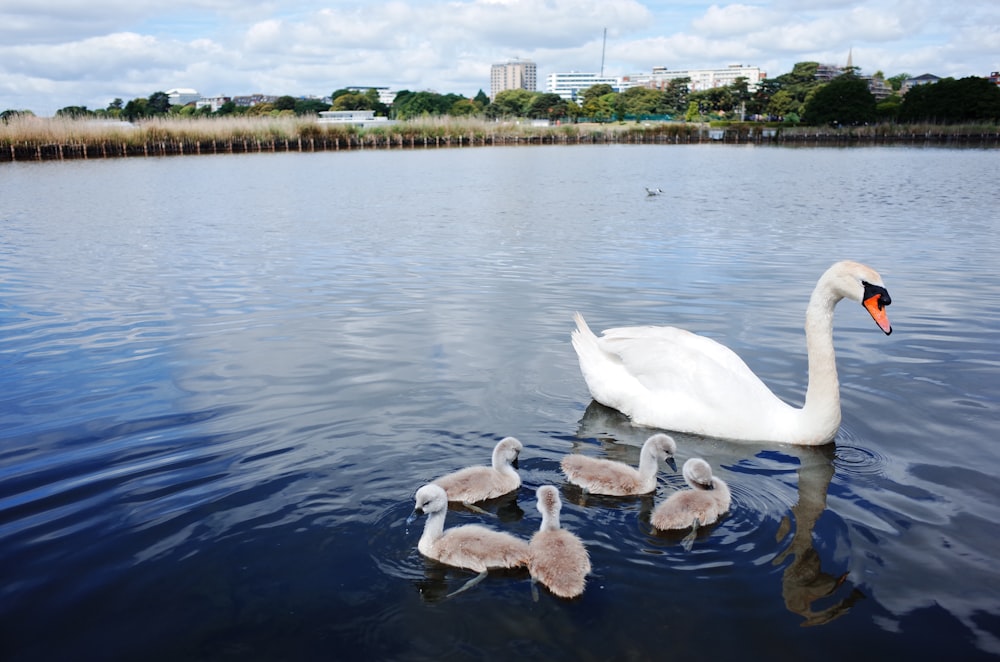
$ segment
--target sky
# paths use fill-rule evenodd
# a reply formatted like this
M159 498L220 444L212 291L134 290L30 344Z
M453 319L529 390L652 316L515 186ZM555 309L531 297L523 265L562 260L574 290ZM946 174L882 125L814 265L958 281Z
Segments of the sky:
M348 86L373 86L474 96L480 89L489 94L490 65L517 58L535 61L541 91L549 72L601 72L611 76L648 72L657 65L673 69L702 69L738 64L760 67L771 78L790 71L796 62L809 61L845 65L849 52L861 72L962 77L1000 71L1000 3L993 0L775 0L735 4L626 0L302 0L294 3L275 0L0 0L0 109L26 109L45 117L66 106L106 107L115 97L126 101L175 88L193 88L204 96L231 96L255 93L321 97Z

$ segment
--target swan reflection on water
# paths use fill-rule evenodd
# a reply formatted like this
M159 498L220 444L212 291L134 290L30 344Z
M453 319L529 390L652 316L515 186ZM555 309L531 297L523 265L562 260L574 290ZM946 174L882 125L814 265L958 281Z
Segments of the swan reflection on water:
M847 573L836 575L824 571L813 536L817 521L827 508L827 493L834 474L835 444L814 447L764 444L759 447L745 442L735 443L676 434L679 456L699 455L704 457L715 467L733 467L759 456L762 449L798 459L796 490L797 499L786 513L760 512L743 518L759 522L776 513L781 517L775 540L775 555L771 562L774 567L787 563L781 575L782 596L786 608L803 618L802 627L826 624L842 616L864 595L850 580ZM623 414L592 401L580 421L576 436L582 439L599 439L605 448L641 446L650 433L650 429L633 426ZM729 482L740 487L733 490L733 501L728 516L715 525L701 528L697 533L698 546L706 544L715 530L742 509L765 506L772 510L784 501L760 493L779 486L770 479L770 473L747 471ZM661 538L682 542L685 533L658 533ZM651 499L639 512L640 521L649 521ZM817 606L829 600L836 601L828 606ZM783 540L789 541L783 548L778 547Z
M847 587L847 572L837 576L822 571L820 557L813 544L813 530L817 521L826 508L827 492L834 473L834 443L821 447L800 449L795 453L801 463L797 471L798 499L790 514L782 518L777 539L782 540L792 529L792 536L788 546L772 561L776 567L791 557L792 561L784 570L782 580L782 594L787 608L805 619L802 626L809 626L825 624L847 613L852 605L864 596L858 588L852 586L847 596L829 607L813 610L813 603L834 594L842 587Z

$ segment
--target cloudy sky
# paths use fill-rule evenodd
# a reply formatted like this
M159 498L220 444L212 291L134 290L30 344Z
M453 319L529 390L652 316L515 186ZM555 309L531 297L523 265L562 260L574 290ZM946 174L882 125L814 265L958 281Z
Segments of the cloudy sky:
M489 93L490 64L518 57L537 62L540 88L549 72L600 71L603 30L607 29L604 72L611 76L648 71L653 67L706 68L738 63L761 67L772 77L791 70L793 63L810 60L844 65L849 49L862 72L906 73L961 77L1000 70L1000 4L994 0L770 0L741 4L637 0L323 0L0 0L0 109L29 109L43 116L69 104L101 109L116 97L127 100L178 87L192 87L205 96L258 93L323 96L348 85L371 85L472 95L481 89Z

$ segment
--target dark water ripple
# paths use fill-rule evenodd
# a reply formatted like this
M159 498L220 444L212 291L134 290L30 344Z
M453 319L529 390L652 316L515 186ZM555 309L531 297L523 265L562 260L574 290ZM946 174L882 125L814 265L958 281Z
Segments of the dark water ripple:
M7 164L0 182L0 652L9 660L70 659L99 650L103 659L510 659L634 659L702 653L689 633L728 631L712 641L717 656L838 659L859 654L941 658L985 659L1000 653L995 555L1000 494L990 468L999 458L994 439L1000 401L995 336L1000 306L989 190L997 152L977 150L766 150L751 148L494 149ZM730 344L782 398L801 404L807 380L801 316L812 284L834 255L878 266L893 296L893 334L885 338L855 305L838 308L835 335L845 417L835 445L818 449L736 444L678 434L678 462L704 456L732 487L733 509L692 541L651 530L649 512L684 482L664 467L654 496L632 499L586 498L565 483L558 464L564 453L585 452L635 464L648 431L590 403L568 341L574 310L582 311L595 329L628 324L676 324ZM582 599L566 602L542 591L535 602L524 572L495 573L471 592L445 599L471 575L427 562L414 549L423 523L405 524L417 486L448 470L487 462L494 443L507 434L522 439L521 490L487 506L488 515L453 508L447 525L477 522L529 538L540 524L534 489L554 483L564 496L563 525L585 540L595 568ZM646 184L670 190L653 201L641 193Z

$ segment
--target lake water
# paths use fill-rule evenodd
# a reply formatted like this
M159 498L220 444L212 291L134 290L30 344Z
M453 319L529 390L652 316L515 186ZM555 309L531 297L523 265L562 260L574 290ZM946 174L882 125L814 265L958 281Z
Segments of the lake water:
M996 190L1000 150L924 148L790 148L706 145L525 147L192 157L0 164L0 657L6 660L497 659L638 660L712 656L721 659L974 659L1000 656L1000 495L997 426L1000 403L1000 259ZM844 419L835 443L816 450L678 436L678 465L692 455L706 457L733 489L732 512L685 549L679 536L657 535L647 523L650 509L683 483L665 466L653 498L585 498L565 485L557 464L565 453L580 452L636 463L646 431L591 403L569 340L573 311L581 310L595 330L629 324L673 324L728 343L782 397L799 405L805 389L804 308L817 277L833 262L848 257L878 268L892 297L893 335L885 337L858 305L843 301L834 320ZM477 521L527 538L539 527L534 488L555 483L564 493L562 524L583 538L595 568L583 597L565 602L542 590L535 601L526 572L495 573L470 591L445 599L472 575L425 561L415 549L423 521L406 525L416 487L444 472L487 461L495 441L510 434L523 441L521 491L479 513L453 508L447 526Z

